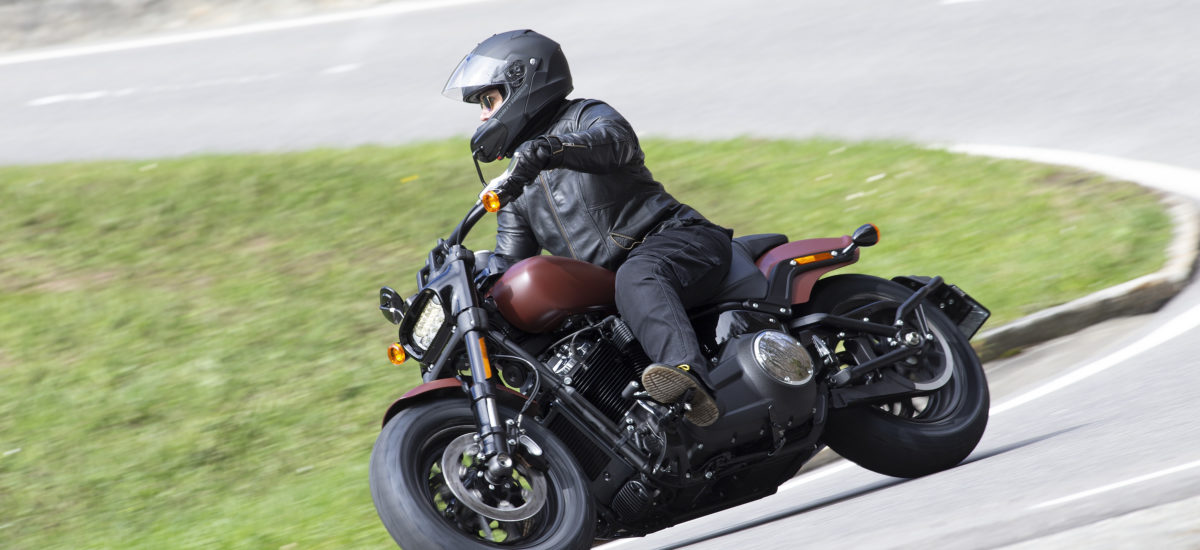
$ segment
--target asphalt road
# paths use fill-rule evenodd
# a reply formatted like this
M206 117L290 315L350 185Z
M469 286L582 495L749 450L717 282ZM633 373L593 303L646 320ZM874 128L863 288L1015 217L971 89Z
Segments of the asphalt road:
M765 1L611 2L583 7L541 0L506 1L444 0L399 2L397 9L416 11L110 52L26 61L30 56L0 56L0 164L86 158L155 157L210 151L282 150L367 143L390 143L471 133L476 112L437 95L453 66L476 42L497 31L530 26L560 40L571 62L578 96L604 98L624 113L643 135L711 137L735 135L787 136L898 137L927 142L968 142L1068 149L1200 168L1195 101L1200 85L1200 41L1193 36L1200 5L1181 1L891 0L776 2Z
M931 143L981 143L1071 150L1199 169L1200 40L1194 38L1200 5L1179 1L894 0L775 2L610 2L585 5L529 0L501 3L465 0L456 4L408 2L401 12L214 35L170 38L126 46L0 56L0 163L31 163L70 159L158 157L213 151L259 151L406 141L470 134L478 109L444 100L437 92L465 51L492 32L528 26L561 40L575 72L577 96L603 97L624 113L644 135L711 137L736 135L901 138ZM849 465L834 465L791 481L779 495L613 548L859 547L1124 547L1200 548L1200 437L1193 403L1200 390L1194 370L1200 346L1200 287L1191 287L1156 314L1100 326L991 367L994 414L984 440L966 465L912 482L881 477Z

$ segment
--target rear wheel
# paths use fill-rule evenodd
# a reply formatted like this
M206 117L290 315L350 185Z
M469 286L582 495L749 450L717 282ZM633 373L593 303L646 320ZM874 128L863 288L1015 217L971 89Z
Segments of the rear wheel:
M954 467L972 452L981 438L988 420L989 393L985 376L977 356L955 324L937 309L926 304L923 308L933 338L915 365L901 364L888 368L916 382L939 387L919 396L868 405L861 404L830 411L823 440L838 454L864 467L882 474L898 477L917 477ZM853 314L859 318L890 324L900 304L912 294L911 290L891 281L863 275L841 275L818 281L807 311L814 313Z
M407 550L454 548L570 549L591 547L595 518L587 482L569 451L553 434L532 422L525 424L527 434L541 447L548 466L539 470L519 456L514 457L513 478L494 485L485 479L483 465L474 458L472 435L476 430L472 412L465 400L439 400L411 406L391 418L377 439L370 463L370 487L378 514L395 541ZM516 411L501 410L502 416L516 418Z

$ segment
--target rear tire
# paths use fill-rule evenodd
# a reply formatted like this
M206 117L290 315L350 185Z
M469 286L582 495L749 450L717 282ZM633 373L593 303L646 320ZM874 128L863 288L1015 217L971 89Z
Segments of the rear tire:
M932 332L948 346L947 360L952 361L952 375L945 385L926 396L878 405L856 405L830 411L823 439L838 454L868 469L886 475L905 478L919 477L954 467L972 452L982 437L988 420L989 392L985 375L977 356L955 324L936 308L926 303L923 308ZM879 303L883 313L875 321L892 322L887 316L888 307L893 317L897 308L913 291L892 281L864 275L840 275L819 281L813 291L813 298L806 308L809 313L844 313L874 302Z
M378 514L394 540L406 550L442 549L499 548L554 550L588 548L592 543L596 519L587 482L570 452L552 433L533 422L524 423L527 434L542 448L549 465L543 475L547 497L544 505L536 515L523 521L501 522L477 513L457 501L446 485L441 469L441 459L447 446L458 437L476 430L472 412L466 400L443 400L420 403L402 410L390 419L377 439L370 462L370 487ZM501 406L501 416L514 419L518 413ZM521 483L530 484L533 478L527 477Z

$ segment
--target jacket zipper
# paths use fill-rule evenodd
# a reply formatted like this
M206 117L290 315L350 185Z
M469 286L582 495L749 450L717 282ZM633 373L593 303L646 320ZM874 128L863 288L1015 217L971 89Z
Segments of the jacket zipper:
M541 182L545 193L546 199L560 232L568 246L573 258L579 260L578 256L569 238L560 218L552 199L551 192L544 174L539 174L538 178Z

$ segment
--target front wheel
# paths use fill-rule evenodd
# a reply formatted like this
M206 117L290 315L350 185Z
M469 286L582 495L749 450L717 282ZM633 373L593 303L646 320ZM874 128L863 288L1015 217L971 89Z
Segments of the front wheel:
M930 366L949 375L944 384L926 395L870 405L857 405L830 411L823 440L838 454L866 468L885 475L908 478L923 476L953 467L966 458L981 439L988 420L989 392L983 368L966 338L948 318L937 309L926 305L922 307L938 348L938 352L924 354L921 361L939 361L944 363ZM911 290L891 281L863 275L841 275L818 281L807 311L840 314L855 312L873 321L890 324L900 304L912 294Z
M412 406L391 418L377 439L370 462L370 485L377 512L393 539L406 550L455 548L572 549L591 546L595 517L587 482L567 448L551 433L533 422L526 423L527 434L542 448L547 467L537 468L517 455L512 479L498 487L485 481L479 464L474 463L468 443L476 429L467 400L436 400ZM502 416L516 418L516 411L501 410Z

